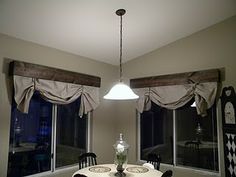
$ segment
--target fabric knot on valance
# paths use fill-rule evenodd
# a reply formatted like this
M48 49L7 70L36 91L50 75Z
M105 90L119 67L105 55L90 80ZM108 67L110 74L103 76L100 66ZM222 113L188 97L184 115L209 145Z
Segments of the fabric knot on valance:
M194 83L182 85L177 85L163 86L143 88L134 89L134 91L138 96L139 94L139 99L137 100L136 105L137 110L141 113L150 109L151 107L151 102L153 102L158 105L165 108L170 109L175 109L179 108L183 106L187 103L194 98L196 106L197 112L199 115L204 116L206 115L206 111L213 105L216 97L217 89L217 82L207 82L205 83Z

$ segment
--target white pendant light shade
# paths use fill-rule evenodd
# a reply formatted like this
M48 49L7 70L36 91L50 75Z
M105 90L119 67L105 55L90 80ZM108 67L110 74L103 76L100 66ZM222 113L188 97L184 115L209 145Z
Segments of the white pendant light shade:
M103 97L104 99L117 100L125 100L136 99L140 97L134 93L131 89L130 87L125 84L120 82L120 83L117 84L113 86L109 92Z

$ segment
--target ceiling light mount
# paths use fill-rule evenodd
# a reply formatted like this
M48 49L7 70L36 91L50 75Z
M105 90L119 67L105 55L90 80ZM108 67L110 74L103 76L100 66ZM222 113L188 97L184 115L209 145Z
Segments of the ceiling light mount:
M119 16L123 16L126 12L126 10L124 9L118 9L116 12L117 15Z

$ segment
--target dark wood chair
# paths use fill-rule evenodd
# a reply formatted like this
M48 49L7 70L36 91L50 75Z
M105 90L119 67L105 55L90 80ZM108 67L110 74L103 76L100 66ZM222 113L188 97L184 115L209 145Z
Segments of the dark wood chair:
M97 165L97 163L96 158L97 158L96 154L92 152L87 152L89 153L83 153L83 154L79 156L79 169L80 169L90 166Z
M76 174L72 177L88 177L86 175L80 174Z
M185 147L196 149L199 149L199 146L200 142L196 141L189 141L185 142Z
M161 177L172 177L173 174L172 170L168 170L164 172Z
M160 165L161 159L160 155L154 153L150 153L149 155L148 153L147 162L147 163L151 163L157 171L158 170L160 169Z

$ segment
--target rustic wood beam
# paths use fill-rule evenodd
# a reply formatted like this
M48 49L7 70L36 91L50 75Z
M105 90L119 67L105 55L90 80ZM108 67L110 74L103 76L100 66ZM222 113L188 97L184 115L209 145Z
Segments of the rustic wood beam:
M49 80L64 82L69 83L84 85L98 87L100 87L101 82L101 78L100 77L84 74L54 68L40 65L23 62L18 61L14 61L10 63L9 74L11 75L15 75L27 77L42 79Z
M211 70L206 70L190 72L181 73L165 75L155 76L140 78L132 79L130 80L130 84L131 88L137 88L154 87L161 86L176 85L180 85L194 83L213 82L219 82L220 80L220 70L218 69L209 69Z

